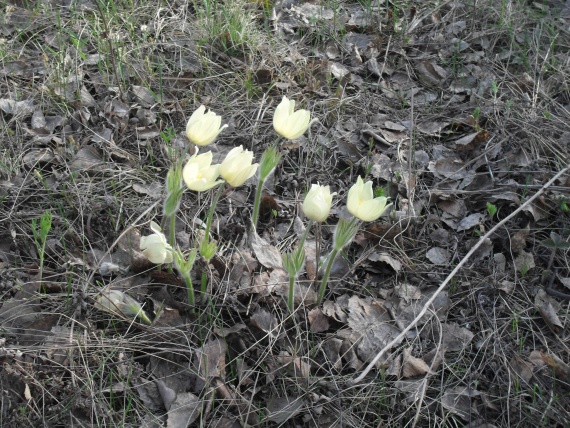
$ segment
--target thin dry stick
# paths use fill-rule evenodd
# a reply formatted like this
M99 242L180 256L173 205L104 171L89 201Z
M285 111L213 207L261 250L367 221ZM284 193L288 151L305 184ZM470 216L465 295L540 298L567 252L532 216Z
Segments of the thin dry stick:
M435 366L438 361L438 353L442 350L443 334L441 323L438 319L437 325L439 332L439 339L437 347L435 349L434 357L427 373L422 381L419 389L419 393L416 394L420 396L416 399L417 405L416 412L411 428L415 428L418 422L420 417L422 404L425 397L427 386L428 381L431 375L434 373L433 370ZM432 310L430 310L432 317L436 313Z
M403 331L382 349L378 353L372 361L368 365L359 376L352 380L351 383L357 383L363 380L365 376L369 373L381 357L389 350L403 339L406 335L419 321L426 313L430 306L445 287L481 245L488 238L497 230L514 217L537 198L559 178L570 170L570 163L537 191L537 192L514 211L498 223L483 236L479 240L457 265L428 300L424 305L418 314Z

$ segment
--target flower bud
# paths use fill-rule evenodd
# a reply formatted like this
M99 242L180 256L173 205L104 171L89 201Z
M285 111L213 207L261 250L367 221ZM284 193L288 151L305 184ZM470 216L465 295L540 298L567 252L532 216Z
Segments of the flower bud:
M151 321L143 310L141 304L136 300L120 290L113 290L107 287L100 293L96 300L95 307L100 310L111 313L119 313L128 317L138 317L147 324L151 324Z
M331 208L332 198L335 193L331 194L329 186L322 186L319 184L312 184L312 186L305 198L302 207L304 213L309 219L321 222L325 220L328 216Z

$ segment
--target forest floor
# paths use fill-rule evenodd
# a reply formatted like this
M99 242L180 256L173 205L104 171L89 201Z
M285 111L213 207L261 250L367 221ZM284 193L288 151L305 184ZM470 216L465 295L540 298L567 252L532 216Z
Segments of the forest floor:
M261 1L115 0L55 0L37 3L15 0L0 3L0 357L0 426L5 427L415 427L564 427L570 422L570 174L570 2L553 0L394 1L382 0ZM191 274L198 299L190 306L187 285L169 265L155 266L140 253L139 237L151 235L150 221L165 224L162 208L167 170L189 149L185 128L189 117L202 104L219 115L227 126L209 147L218 163L233 146L253 150L257 162L266 148L275 144L283 157L264 188L260 222L254 231L251 221L256 179L221 194L211 225L218 252L209 262L198 257ZM393 205L380 220L362 224L353 242L335 261L323 303L317 305L318 269L332 249L335 224L345 215L346 194L358 176L373 181L375 194L388 196ZM318 182L336 192L329 219L305 241L305 267L297 279L294 312L287 309L289 282L279 255L295 248L307 222L300 207L308 188ZM176 245L187 255L200 239L214 191L185 191L175 222ZM273 111L285 95L314 118L306 135L292 141L279 139L272 126ZM148 321L99 303L111 289L123 292L142 306ZM321 258L314 248L319 235Z

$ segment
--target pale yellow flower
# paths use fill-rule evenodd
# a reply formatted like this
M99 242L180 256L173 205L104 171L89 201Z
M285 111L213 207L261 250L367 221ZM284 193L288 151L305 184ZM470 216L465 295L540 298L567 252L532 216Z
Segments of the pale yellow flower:
M351 187L348 193L347 204L347 208L350 213L361 220L366 221L373 221L380 217L383 213L391 204L387 204L387 197L373 197L372 180L364 183L361 177L359 176L356 183Z
M170 263L173 261L172 248L168 243L164 234L163 234L159 225L153 221L151 221L150 228L154 232L152 235L140 237L140 249L149 261L156 264Z
M294 112L295 100L289 100L285 95L281 102L277 107L274 113L273 120L273 125L276 132L285 138L292 140L298 138L308 129L310 122L310 112L302 109Z
M201 146L205 146L213 142L221 131L229 125L226 125L221 126L221 117L216 114L212 111L205 112L206 108L205 106L201 105L191 116L187 124L186 130L186 134L189 140L195 144Z
M117 290L113 290L107 287L97 296L95 306L97 309L111 313L121 313L126 316L140 317L146 324L151 324L151 320L147 316L143 310L141 305L138 301L121 291Z
M322 186L319 184L312 184L311 188L305 198L302 207L304 213L308 218L322 223L328 216L331 208L333 195L337 193L330 194L330 186Z
M201 192L209 189L223 182L223 180L216 180L219 176L220 164L211 165L212 159L212 152L210 151L199 155L194 154L185 165L182 173L183 179L189 189L195 191Z
M244 184L244 182L254 175L258 168L259 164L252 164L253 158L253 152L243 149L243 145L232 149L226 156L220 167L220 176L233 187L238 187Z

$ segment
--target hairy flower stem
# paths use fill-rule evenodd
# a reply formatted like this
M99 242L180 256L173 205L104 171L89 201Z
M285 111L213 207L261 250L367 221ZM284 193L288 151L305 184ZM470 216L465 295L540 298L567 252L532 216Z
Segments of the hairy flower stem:
M200 254L205 265L207 268L209 262L215 254L216 250L216 246L215 242L210 242L210 235L213 216L218 202L224 188L223 184L222 186L219 186L213 197L207 216L205 234L199 246ZM207 293L208 275L206 268L203 268L201 276L201 288L200 288L202 297L205 297Z
M336 226L334 238L333 249L331 252L327 261L327 265L321 284L318 295L317 303L319 306L322 302L334 260L335 260L338 254L344 247L352 242L358 230L359 224L357 217L349 220L341 218Z
M331 253L329 256L326 268L322 280L321 285L319 289L317 301L317 305L320 305L322 302L328 281L332 267L333 263L337 256L339 251L336 248L331 251Z
M259 219L259 215L263 186L268 177L273 171L279 162L282 156L279 152L276 146L269 146L264 152L260 160L258 172L259 177L255 197L253 214L252 219L253 227L257 229L257 223Z
M304 245L309 231L313 223L313 220L309 220L300 241L297 249L293 253L284 255L284 264L289 274L289 285L288 308L291 313L294 311L294 288L295 282L303 266L305 258Z
M190 310L193 311L193 307L195 303L195 296L194 289L191 277L189 272L187 273L181 273L182 278L186 284L187 287L188 301L189 306L191 307Z
M252 221L255 228L257 228L257 225L259 217L261 198L264 182L260 176L256 189L254 204L253 216Z
M171 215L170 220L170 228L169 239L169 243L173 249L175 246L175 233L176 217L176 213L175 213ZM169 263L168 268L169 273L173 273L173 265Z
M288 308L291 313L293 313L294 309L294 288L296 279L296 275L289 275L289 289L288 304Z
M211 227L212 221L216 206L218 202L224 187L223 185L219 185L216 193L215 193L210 206L207 216L206 226L204 238L205 242L209 242L209 238Z
M318 281L320 264L320 252L321 230L321 222L317 222L316 228L315 239L315 265L316 271L314 281L314 282L315 287Z
M176 214L172 214L170 218L170 229L169 240L169 244L174 248L176 243L175 240L175 234L176 218Z

